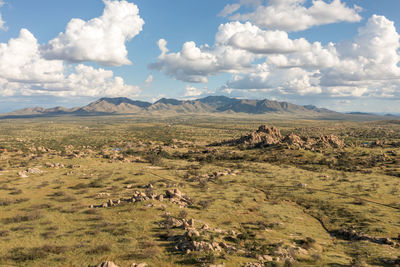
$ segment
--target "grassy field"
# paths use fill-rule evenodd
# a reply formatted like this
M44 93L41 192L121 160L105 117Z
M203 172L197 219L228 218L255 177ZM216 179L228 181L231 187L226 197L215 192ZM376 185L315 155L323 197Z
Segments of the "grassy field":
M275 116L203 116L157 117L114 116L106 117L68 117L37 119L0 120L0 266L94 266L107 260L115 262L119 266L129 266L134 262L145 262L150 266L206 266L223 263L228 266L393 266L400 264L400 123L396 121L337 121L305 120ZM250 148L243 146L210 146L210 144L244 136L265 123L278 127L283 134L294 133L304 136L316 136L332 134L345 141L346 147L338 149L329 148L313 151L305 149L281 146ZM176 188L183 194L168 195ZM140 192L144 196L132 200Z

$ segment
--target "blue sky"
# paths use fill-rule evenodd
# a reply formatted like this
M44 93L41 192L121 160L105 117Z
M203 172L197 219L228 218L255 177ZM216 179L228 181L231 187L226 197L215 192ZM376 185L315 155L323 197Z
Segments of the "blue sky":
M136 0L132 1L70 0L66 1L36 0L4 0L0 10L0 112L5 112L29 106L79 106L103 96L125 96L136 99L154 101L162 97L189 99L222 94L233 97L282 100L300 104L312 104L341 111L400 112L399 24L400 18L396 13L400 8L400 0L266 0L239 0L235 1L211 0ZM169 49L163 53L159 50L163 48Z

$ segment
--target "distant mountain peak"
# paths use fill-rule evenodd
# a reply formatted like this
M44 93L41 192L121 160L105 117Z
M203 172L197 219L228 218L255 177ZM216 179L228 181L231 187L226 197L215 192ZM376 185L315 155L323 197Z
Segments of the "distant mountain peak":
M163 98L160 99L153 104L159 104L159 103L163 104L176 105L181 105L183 101L175 99Z
M261 100L232 98L224 96L208 96L194 100L181 100L166 98L162 98L152 104L148 102L133 100L126 97L103 97L81 108L68 109L61 107L46 109L39 107L23 109L7 114L9 116L22 116L26 115L39 116L74 115L95 115L118 114L139 114L145 112L155 113L160 112L173 114L174 113L213 113L230 112L253 114L278 113L282 114L286 113L291 114L313 116L321 114L332 114L336 112L310 105L304 106L297 105L286 102L282 102L265 99Z
M114 97L116 98L108 97L104 97L102 98L101 98L97 101L104 101L116 104L117 103L129 102L132 101L132 100L126 97Z
M113 98L109 97L103 97L105 98L100 98L100 99L94 102L95 103L105 102L116 105L119 105L124 103L134 105L141 107L147 107L151 105L151 103L142 101L132 100L126 97L117 97Z
M235 100L239 100L235 98L230 98L226 96L208 96L203 98L197 99L195 100L198 101L205 102L220 101L224 101Z

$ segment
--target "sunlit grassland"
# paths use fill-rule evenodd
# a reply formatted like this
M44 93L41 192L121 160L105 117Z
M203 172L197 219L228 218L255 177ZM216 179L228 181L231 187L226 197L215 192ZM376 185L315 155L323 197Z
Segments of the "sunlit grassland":
M346 240L332 234L341 229L352 229L371 237L396 239L400 233L400 222L399 161L400 149L396 147L379 147L373 148L349 145L341 151L329 150L318 152L280 148L247 149L242 147L209 147L212 142L239 137L255 129L263 122L279 127L284 134L292 132L311 135L336 134L350 144L369 142L379 139L399 141L399 125L386 122L366 122L303 120L282 117L252 116L222 116L138 117L129 116L91 117L71 117L0 121L0 147L9 150L0 154L0 265L21 266L83 266L94 265L109 259L122 266L129 266L133 262L146 262L151 266L200 265L201 253L186 255L175 250L172 242L164 239L165 229L159 225L167 213L175 217L194 218L197 226L208 225L212 228L249 234L238 246L249 247L259 245L264 249L256 253L270 254L277 248L288 246L300 246L299 242L308 238L316 242L295 257L297 266L317 265L350 266L357 263L381 266L400 256L399 247L362 240ZM116 207L89 209L89 205L98 205L113 199L129 198L135 190L144 191L142 185L153 184L155 193L162 193L168 189L178 188L193 199L194 205L182 209L172 203L153 200L136 203L124 203ZM235 266L257 261L256 257L225 253L210 257L205 253L210 261ZM227 175L211 180L198 178L227 168L238 171L237 175ZM16 174L28 168L39 168L43 173L30 175L24 179ZM45 165L49 163L63 163L64 168L50 168ZM121 154L125 160L113 159L113 154ZM47 151L38 151L38 147L45 147ZM216 235L215 239L221 242L222 236ZM184 233L179 228L175 233Z

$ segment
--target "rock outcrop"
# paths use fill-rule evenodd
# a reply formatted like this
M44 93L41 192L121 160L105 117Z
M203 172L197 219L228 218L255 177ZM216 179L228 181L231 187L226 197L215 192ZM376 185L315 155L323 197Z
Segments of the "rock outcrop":
M246 136L242 136L241 138L237 139L230 140L220 143L223 145L245 145L253 147L260 146L265 146L274 145L280 143L283 138L281 134L279 129L275 127L274 126L270 127L267 125L261 125L257 130L253 132Z
M172 189L167 191L166 189L165 194L157 194L151 191L145 192L135 191L131 198L123 198L115 200L110 199L106 202L99 205L90 205L89 208L102 208L113 207L121 204L124 202L133 203L145 201L154 200L162 202L162 201L167 200L174 204L179 205L181 208L193 205L193 202L190 197L183 193L178 189ZM106 194L101 196L107 196Z
M313 150L317 148L327 148L331 147L336 149L343 148L345 145L344 141L334 135L328 135L316 137L301 136L291 133L283 137L279 129L273 126L261 125L257 130L252 132L248 135L235 139L225 141L218 143L212 145L229 145L234 146L239 145L243 145L249 148L263 147L267 147L277 145L286 145L290 148L294 149L298 149L300 148L308 150Z

